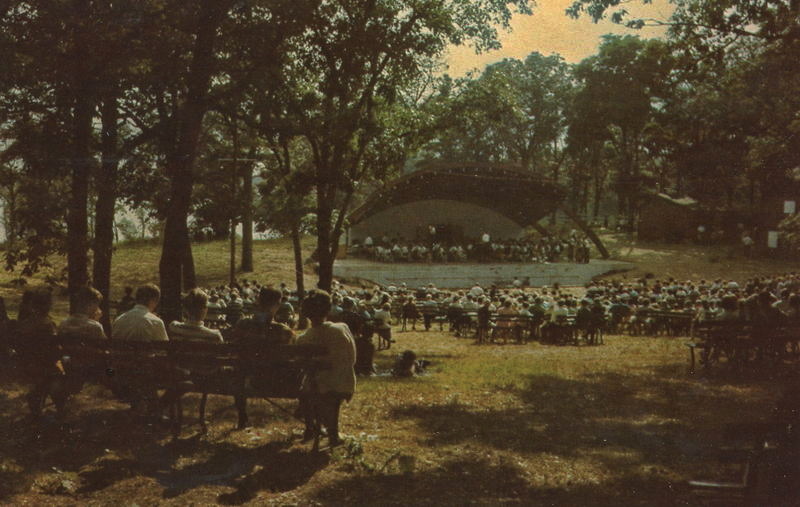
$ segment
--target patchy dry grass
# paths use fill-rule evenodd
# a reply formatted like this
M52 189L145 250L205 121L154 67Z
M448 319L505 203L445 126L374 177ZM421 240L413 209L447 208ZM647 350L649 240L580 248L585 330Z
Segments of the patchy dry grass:
M786 272L797 271L798 266L797 261L765 257L746 258L740 250L731 245L717 246L705 246L690 244L669 244L631 240L621 234L609 234L602 237L615 259L636 263L636 268L625 273L615 274L610 278L619 279L637 279L649 274L661 279L672 277L681 280L712 280L717 278L741 280L755 276L768 276Z
M126 412L99 388L88 389L76 399L68 437L48 428L42 433L26 426L20 389L13 387L1 392L0 475L0 499L11 502L96 504L207 503L398 505L402 504L447 505L512 503L542 505L673 505L681 503L683 482L692 477L713 475L718 467L712 450L721 443L722 428L728 423L763 420L776 395L768 382L754 379L742 384L721 377L701 380L686 375L686 354L681 339L612 336L600 347L557 347L534 344L483 346L439 332L397 333L396 350L381 352L376 361L385 372L396 354L408 347L433 363L428 375L410 380L381 376L360 380L357 395L343 410L342 427L349 445L318 456L292 438L302 425L263 401L250 401L254 428L237 432L231 399L212 396L210 433L203 437L196 435L196 426L187 427L179 444L170 446L165 430L144 429L128 420Z

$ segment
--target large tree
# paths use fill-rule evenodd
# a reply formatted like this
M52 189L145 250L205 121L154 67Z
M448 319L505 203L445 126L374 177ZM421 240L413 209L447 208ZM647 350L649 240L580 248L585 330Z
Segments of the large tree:
M365 156L379 141L385 128L380 110L393 104L401 93L426 75L433 62L442 55L448 44L471 41L478 50L498 47L495 25L507 26L514 9L529 13L527 0L489 0L478 2L463 0L430 1L404 0L371 0L365 1L337 0L322 3L311 13L308 29L293 41L292 60L285 73L293 76L291 89L286 93L288 117L293 130L306 139L311 149L313 165L312 180L316 202L317 234L316 254L319 261L319 287L330 290L334 263L346 217L358 183L363 182L376 167Z
M670 98L673 82L670 78L673 65L670 51L663 42L656 40L645 41L633 36L621 36L606 35L597 54L582 61L575 69L575 75L579 82L579 89L576 94L569 134L569 141L573 151L588 150L596 153L599 146L604 146L603 154L612 156L615 170L615 188L619 201L619 212L632 220L636 212L638 196L643 187L645 170L653 160L652 153L647 152L647 139L655 114Z
M507 59L489 66L478 78L462 80L450 91L436 112L440 130L428 147L428 153L437 158L516 163L529 170L550 175L553 164L558 165L559 155L556 148L565 131L567 117L565 109L569 104L573 86L570 67L557 55L546 56L534 51L525 60Z

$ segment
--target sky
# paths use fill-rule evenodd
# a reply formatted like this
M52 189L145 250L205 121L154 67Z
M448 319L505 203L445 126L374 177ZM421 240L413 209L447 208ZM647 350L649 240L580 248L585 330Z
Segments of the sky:
M534 50L546 55L558 53L569 63L576 63L595 53L601 40L601 36L608 33L623 34L635 34L645 38L661 37L667 31L663 28L647 27L640 30L632 30L608 21L601 21L595 24L585 15L576 20L565 15L565 10L573 0L538 0L531 16L515 15L511 22L511 32L500 31L499 37L503 47L500 50L477 55L472 48L463 46L451 48L445 60L449 68L446 72L455 77L461 76L473 68L482 71L486 65L508 58L523 59ZM646 6L639 0L634 0L625 6L633 17L667 19L672 11L672 7L667 0L653 0L652 4Z

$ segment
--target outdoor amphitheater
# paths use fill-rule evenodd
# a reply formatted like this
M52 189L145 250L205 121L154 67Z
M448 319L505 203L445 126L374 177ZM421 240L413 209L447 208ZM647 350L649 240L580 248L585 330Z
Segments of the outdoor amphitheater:
M13 0L0 3L0 420L0 505L553 506L699 506L788 507L800 505L800 124L800 1L384 0L49 1Z

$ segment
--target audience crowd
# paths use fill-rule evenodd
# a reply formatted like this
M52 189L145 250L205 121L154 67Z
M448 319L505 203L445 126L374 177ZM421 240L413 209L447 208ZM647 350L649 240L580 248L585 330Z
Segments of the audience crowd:
M314 423L326 425L332 444L338 444L338 415L341 402L351 398L355 388L354 374L375 374L373 357L376 350L389 349L398 337L392 331L429 331L436 322L463 337L465 327L473 328L479 342L514 328L517 316L542 333L567 321L587 336L600 329L610 333L655 334L659 314L684 315L683 323L716 320L746 321L758 327L800 322L800 274L757 277L741 282L725 279L708 280L644 279L633 281L599 281L582 288L561 289L558 285L537 289L521 287L517 280L508 287L483 287L479 284L463 290L440 290L433 284L411 289L406 284L353 288L335 282L331 292L311 291L302 299L284 284L271 288L246 279L234 284L188 291L184 299L184 319L166 324L157 316L160 294L158 287L148 283L135 291L126 289L110 331L115 340L236 342L256 358L271 344L309 343L327 346L332 367L319 375L317 397L309 397L301 408L318 416L307 420L307 434L315 433ZM62 376L72 367L67 359L48 356L41 340L104 339L107 331L99 324L102 296L96 289L86 288L75 293L75 312L57 324L51 319L52 297L48 290L30 290L23 293L16 322L9 319L4 302L0 297L0 353L18 355L36 375ZM399 354L392 372L399 376L412 376L422 371L428 362L418 359L412 350ZM33 414L42 410L48 387L39 381L27 396ZM134 399L149 412L157 409L158 397L154 391Z

